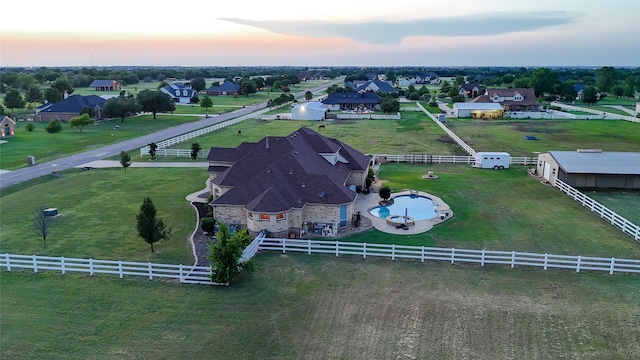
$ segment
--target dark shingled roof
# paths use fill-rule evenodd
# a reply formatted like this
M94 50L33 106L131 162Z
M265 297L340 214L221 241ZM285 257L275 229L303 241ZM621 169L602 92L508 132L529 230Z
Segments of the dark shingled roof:
M240 90L240 86L231 82L227 80L226 79L223 83L217 86L212 86L207 90L209 91L230 92L237 92Z
M38 112L55 113L80 113L81 110L88 107L93 109L96 105L102 107L106 101L104 98L94 95L82 96L84 95L70 95L68 98L52 104L45 104L40 107Z
M356 92L338 93L334 92L327 97L322 103L331 105L336 104L336 105L345 104L376 104L380 103L381 99L377 94L370 92L366 92L361 94Z
M310 203L333 204L344 204L354 201L356 194L345 185L351 171L366 171L370 158L338 140L325 137L306 127L302 127L288 136L266 137L256 143L243 143L236 149L220 148L211 148L208 159L214 161L234 163L213 180L214 184L232 188L212 203L214 204L241 205L250 211L273 212L281 212L296 208L301 208ZM343 157L333 164L320 154L336 154Z
M493 102L492 97L497 94L500 97L513 97L517 93L519 93L525 98L521 101L507 100L499 103L501 104L510 105L533 106L534 105L540 105L536 98L533 88L492 88L490 89L486 89L484 95L481 95L471 100L470 102L479 103L488 103Z
M399 91L392 86L392 85L385 81L377 80L370 80L365 83L357 88L356 91L363 91L372 83L376 85L379 89L378 91L380 91L386 93L396 93Z
M110 86L114 84L115 80L95 80L88 86L91 87L105 87Z

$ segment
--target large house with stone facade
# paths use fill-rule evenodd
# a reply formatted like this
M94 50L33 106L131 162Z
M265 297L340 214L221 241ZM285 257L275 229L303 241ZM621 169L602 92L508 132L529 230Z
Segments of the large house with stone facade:
M284 237L296 237L308 234L335 235L341 227L346 226L354 214L354 204L357 194L356 189L364 186L371 158L336 139L326 137L305 126L286 136L268 136L257 142L244 142L235 148L224 148L212 147L208 155L209 167L210 191L214 198L210 204L213 209L213 216L218 221L245 227L254 235L265 229L273 236Z
M537 100L533 88L509 88L505 89L501 88L490 88L485 90L484 94L476 97L469 102L475 103L496 103L501 105L505 111L521 111L536 112L540 110L540 104Z

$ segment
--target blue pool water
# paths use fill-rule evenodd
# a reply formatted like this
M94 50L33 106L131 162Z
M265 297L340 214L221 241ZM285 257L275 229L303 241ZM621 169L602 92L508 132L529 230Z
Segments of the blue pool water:
M386 206L378 206L371 209L370 213L374 216L381 218L385 218L391 215L405 215L405 211L407 211L408 215L416 221L429 219L435 217L437 214L433 201L427 197L414 195L402 195L393 198L394 202L392 205Z

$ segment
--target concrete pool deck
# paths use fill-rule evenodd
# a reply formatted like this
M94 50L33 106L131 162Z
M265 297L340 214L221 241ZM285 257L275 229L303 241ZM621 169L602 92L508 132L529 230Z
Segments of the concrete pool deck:
M373 227L380 231L391 234L406 235L412 235L422 233L431 229L435 226L453 217L453 213L448 204L438 197L431 194L419 191L409 190L396 193L392 193L392 197L404 195L416 195L430 198L437 206L438 214L442 214L449 213L443 220L439 215L427 220L415 221L415 225L408 226L408 229L398 228L387 223L386 219L377 217L371 214L369 210L374 207L379 206L380 197L377 192L372 192L368 194L359 193L355 202L355 211L360 211L361 215L371 220ZM390 214L393 215L405 215L403 214Z

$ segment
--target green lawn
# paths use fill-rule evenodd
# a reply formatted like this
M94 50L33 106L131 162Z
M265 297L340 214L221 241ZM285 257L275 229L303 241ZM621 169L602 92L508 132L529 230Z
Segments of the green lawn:
M607 151L640 151L640 128L639 124L626 121L600 120L489 120L467 119L450 119L446 125L472 147L477 151L507 151L513 156L531 156L531 152L545 152L551 150L575 150L579 148L595 148ZM524 135L534 135L539 139L534 141L524 139Z
M585 192L585 194L616 213L639 226L640 224L640 191L592 191L590 192Z
M0 199L0 252L88 258L192 264L194 260L186 240L195 227L195 212L185 199L185 195L203 189L208 175L203 168L128 168L126 175L121 167L112 169L75 170L66 171L61 178L45 177L24 185L16 185L3 189ZM151 197L160 218L173 228L173 237L167 241L161 241L154 246L156 251L152 255L149 245L137 236L135 217L138 213L144 197ZM47 248L43 249L42 240L33 229L31 217L38 206L56 207L61 215L55 219L47 241Z
M550 271L528 268L509 268L452 265L441 263L316 255L267 253L257 255L255 272L244 272L239 283L227 288L180 284L127 277L119 279L115 276L62 275L58 272L2 272L0 278L0 316L3 359L313 359L384 359L405 358L428 359L464 358L483 359L559 359L564 358L631 359L640 357L639 329L640 325L640 276Z
M0 169L11 170L27 166L27 156L32 155L36 157L36 162L40 163L122 141L127 140L164 129L200 119L197 117L161 115L154 121L151 114L136 117L126 118L123 124L120 120L104 121L96 123L97 125L85 127L82 132L75 128L71 128L68 123L63 124L63 131L55 136L45 131L45 123L34 122L36 129L32 132L27 132L24 128L25 122L18 123L15 136L8 139L8 142L0 145ZM121 128L115 130L116 125Z

